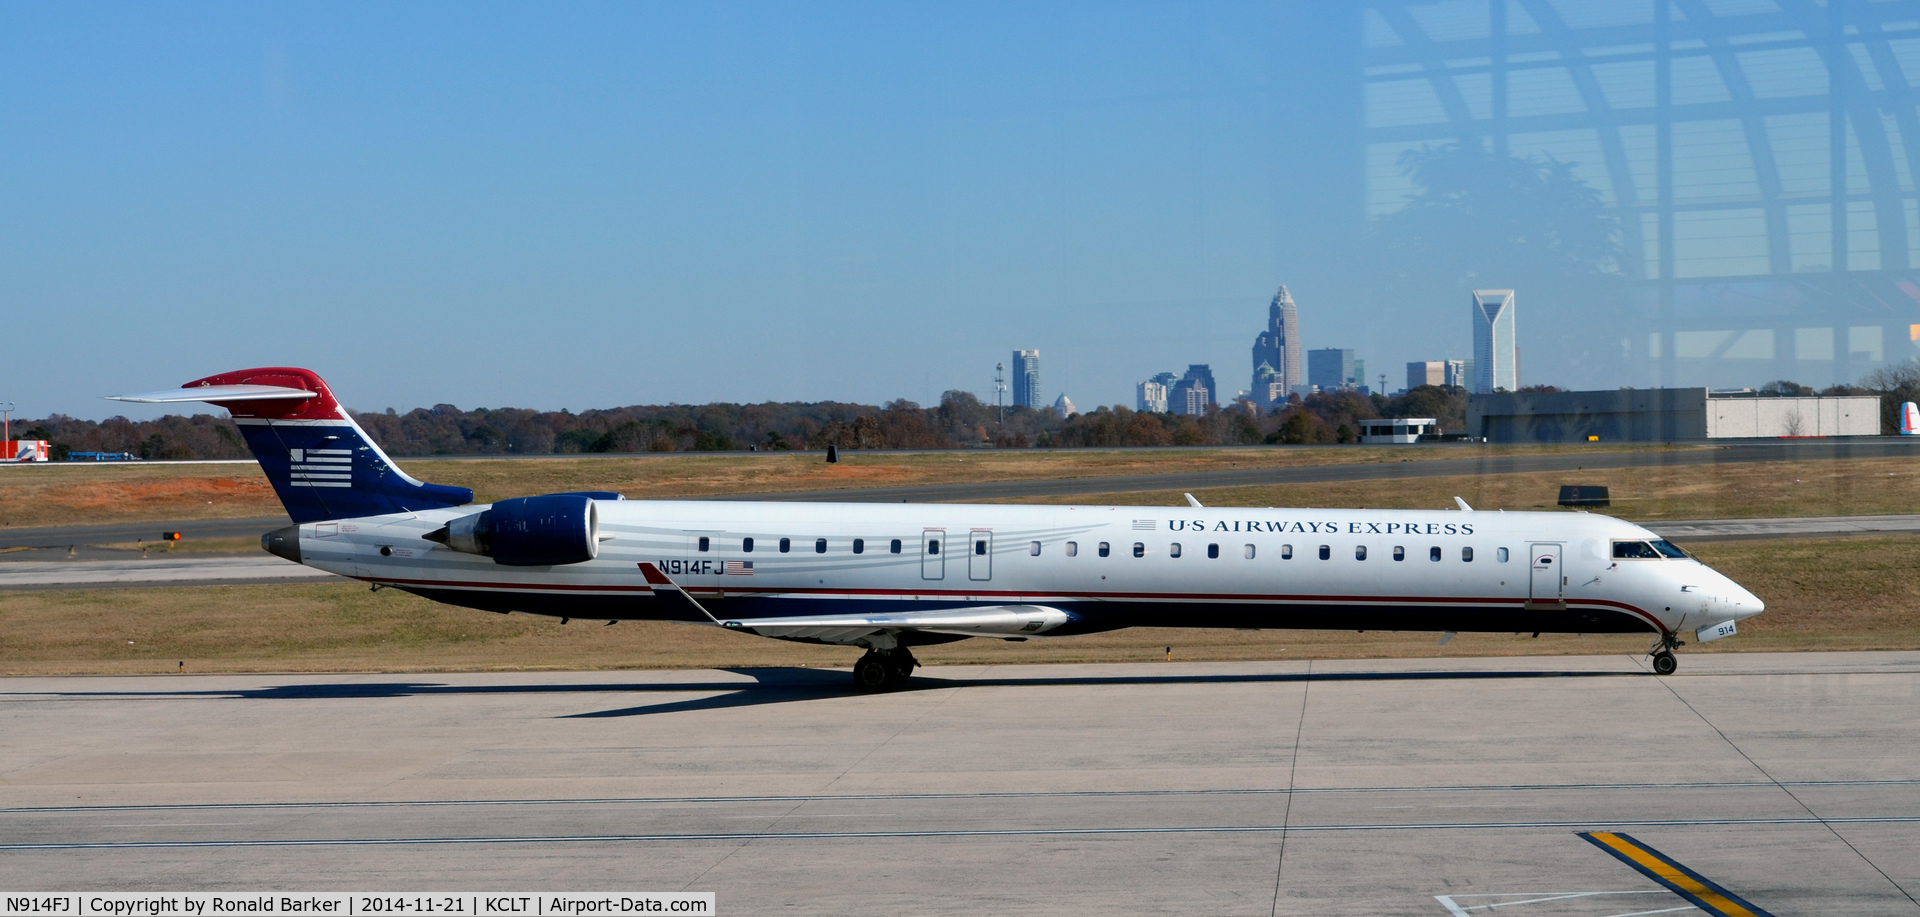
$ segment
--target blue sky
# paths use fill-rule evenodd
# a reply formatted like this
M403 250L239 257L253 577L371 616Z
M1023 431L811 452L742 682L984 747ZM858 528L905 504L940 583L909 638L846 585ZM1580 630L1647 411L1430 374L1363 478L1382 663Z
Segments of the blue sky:
M1322 140L1358 125L1354 19L1309 3L1103 4L100 4L11 2L0 14L0 287L9 350L0 391L24 416L159 413L97 400L254 365L313 367L357 410L434 405L579 408L653 402L936 399L950 387L990 395L992 366L1020 346L1041 349L1046 397L1065 391L1081 406L1131 401L1134 381L1200 361L1243 388L1249 349L1277 284L1293 289L1308 346L1353 346L1380 369L1424 354L1368 353L1371 317L1345 294L1326 252L1358 227L1359 167L1349 146Z

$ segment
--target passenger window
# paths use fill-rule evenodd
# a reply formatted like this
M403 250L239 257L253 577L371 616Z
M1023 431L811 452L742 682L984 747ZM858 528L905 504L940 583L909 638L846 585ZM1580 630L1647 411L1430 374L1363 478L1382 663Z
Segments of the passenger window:
M1363 561L1367 559L1367 547L1363 545L1358 545L1355 550L1355 559Z
M1404 546L1395 546L1393 549L1393 560L1397 562L1404 561L1406 553Z
M1110 556L1110 543L1102 541L1098 543L1097 549L1099 557L1106 557Z
M710 548L709 536L700 536L698 539L698 552L708 552Z
M1474 558L1474 550L1470 547L1462 547L1462 562L1472 562ZM1501 548L1499 551L1500 560L1505 561L1507 552L1505 548Z
M1172 543L1169 547L1169 557L1174 558L1179 558L1182 553L1182 547L1180 543Z
M1438 562L1442 560L1443 553L1442 548L1437 546L1430 548L1430 560L1434 562Z
M1220 556L1219 545L1216 543L1208 545L1207 556L1211 559L1216 559Z
M779 540L778 549L780 553L789 553L791 548L791 539L783 537Z
M827 550L827 540L824 538L818 538L815 543L815 552L819 554L824 554Z
M899 539L893 539L890 543L890 553L897 554L901 554L903 547L902 541Z
M1146 552L1144 543L1133 543L1133 557L1140 558L1144 557Z
M754 546L754 539L750 537L747 537L742 539L742 551L745 553L752 553Z
M1324 561L1330 559L1330 546L1322 544L1319 548L1318 554L1320 559Z
M1497 549L1497 561L1503 563L1508 562L1509 558L1508 548L1502 547ZM1464 555L1463 559L1470 561L1472 557L1471 547L1464 550Z
M987 542L984 540L976 540L974 543L974 555L983 556L987 554Z
M927 555L938 555L940 552L940 541L937 539L929 539L927 542Z
M1247 559L1254 559L1256 552L1255 546L1252 544L1246 544L1244 547L1244 557Z
M1613 543L1613 559L1658 559L1661 555L1650 545L1644 542L1619 541Z
M857 555L864 553L864 539L857 538L852 541L852 547L853 553Z
M1293 556L1293 546L1290 544L1283 544L1280 549L1281 559L1286 560L1291 560Z
M1029 552L1031 556L1040 556L1042 551L1042 542L1038 541L1031 541L1029 547Z
M1065 542L1065 555L1069 557L1073 557L1077 556L1077 542L1071 541Z

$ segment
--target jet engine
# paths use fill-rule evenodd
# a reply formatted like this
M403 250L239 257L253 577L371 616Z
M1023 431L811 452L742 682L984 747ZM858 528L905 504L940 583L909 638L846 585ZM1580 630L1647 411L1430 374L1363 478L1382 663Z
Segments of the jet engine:
M490 557L498 564L510 566L552 566L585 562L596 558L599 540L598 513L594 503L595 496L620 498L612 494L562 493L497 501L488 510L457 518L440 528L421 537L460 552Z

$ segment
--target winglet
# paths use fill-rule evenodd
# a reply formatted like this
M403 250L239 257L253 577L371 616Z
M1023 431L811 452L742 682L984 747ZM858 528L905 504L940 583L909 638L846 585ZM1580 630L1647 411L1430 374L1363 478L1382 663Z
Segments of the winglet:
M648 562L640 562L638 566L647 582L652 588L656 598L683 612L690 611L716 625L725 626L701 605L670 579L653 564Z
M1455 496L1454 499L1461 511L1473 512L1472 509L1462 497Z
M1196 508L1204 508L1202 503L1190 493L1185 493L1184 495L1190 506Z

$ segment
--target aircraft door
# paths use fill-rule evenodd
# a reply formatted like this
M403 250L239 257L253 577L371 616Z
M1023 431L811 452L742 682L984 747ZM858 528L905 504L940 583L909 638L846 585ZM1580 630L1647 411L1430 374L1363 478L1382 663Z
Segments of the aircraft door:
M923 580L943 580L946 554L945 533L944 528L925 528L923 532L921 561Z
M975 581L986 581L991 579L992 553L992 531L988 529L971 529L967 546L968 554L968 571L969 579Z
M1561 544L1532 544L1530 550L1531 561L1530 584L1530 600L1534 603L1562 603L1566 576L1562 567L1564 558Z

